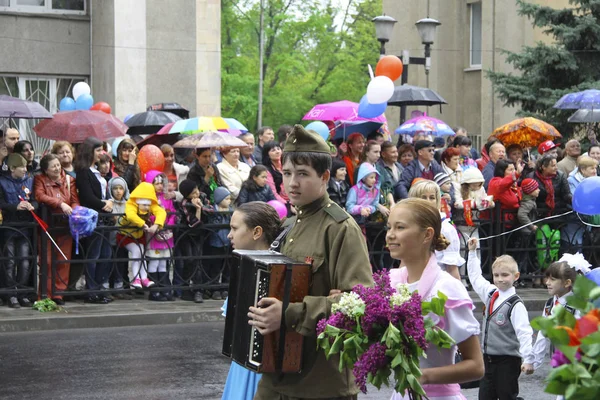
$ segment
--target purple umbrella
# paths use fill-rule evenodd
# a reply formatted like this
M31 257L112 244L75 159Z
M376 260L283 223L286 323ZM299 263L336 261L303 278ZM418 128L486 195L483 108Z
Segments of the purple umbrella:
M315 105L303 118L303 120L324 121L342 121L353 122L370 121L382 123L387 122L384 115L374 118L366 119L358 116L358 103L356 103L345 100L336 102Z
M0 95L0 118L12 118L35 119L51 119L52 117L49 111L45 109L42 105L36 102L24 100L5 95Z
M409 120L405 122L399 127L396 129L395 133L400 134L407 134L411 136L418 132L429 134L433 136L454 136L455 132L443 121L427 116L421 116Z
M590 89L579 92L570 93L565 95L554 104L553 108L560 109L600 109L600 90L594 89Z

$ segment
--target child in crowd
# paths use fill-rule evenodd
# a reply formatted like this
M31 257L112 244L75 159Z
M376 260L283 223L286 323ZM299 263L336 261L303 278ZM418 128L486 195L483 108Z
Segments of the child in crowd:
M551 296L546 303L542 315L545 317L549 317L556 312L556 306L561 306L578 318L580 317L580 313L575 309L567 305L567 298L573 294L572 290L575 282L579 274L584 274L588 272L591 265L584 258L580 253L573 255L565 253L560 260L551 264L545 271L545 278L548 292ZM537 370L541 365L548 350L551 346L550 339L546 338L540 330L537 335L535 344L533 348L533 354L534 358L533 367Z
M467 266L469 278L473 288L485 305L482 338L482 349L484 356L485 374L480 384L479 393L479 398L488 400L505 399L516 399L519 392L518 379L521 373L532 374L534 370L534 358L532 350L532 337L533 333L525 306L517 294L513 285L518 280L520 275L516 261L510 255L502 255L495 260L492 266L493 284L487 281L482 275L480 261L477 255L478 239L472 238L468 242L469 254Z
M174 244L173 230L169 228L158 231L156 234L146 234L147 241L146 256L149 260L148 265L148 276L155 282L159 282L161 286L170 286L171 284L168 274L167 259L171 257ZM165 195L168 191L168 181L166 175L159 171L155 170L146 172L145 181L153 185L159 205L168 213L165 221L165 225L172 226L176 224L176 210L172 199L166 199ZM163 290L162 292L156 291L150 291L149 300L154 301L170 301L174 300L173 296L170 290ZM150 217L152 223L156 218L154 215Z
M125 207L125 216L119 220L120 231L117 235L117 242L120 246L124 246L130 252L133 281L131 282L131 286L138 288L153 286L156 283L148 279L146 268L143 266L144 262L143 255L146 242L145 234L154 235L159 229L163 227L166 219L166 212L158 203L154 188L152 184L146 182L142 182L132 191ZM152 216L156 217L153 223L150 221Z
M208 213L207 218L207 222L211 224L222 225L229 225L231 221L231 211L233 211L231 204L232 200L230 191L224 187L218 187L214 192L215 205L212 213ZM219 276L222 272L222 284L229 283L229 264L224 262L223 258L215 258L206 260L205 265L205 273L207 281L204 283L214 284L218 283ZM224 256L228 253L230 245L230 241L228 237L229 230L226 226L225 228L215 228L209 237L208 243L209 245L208 254L215 256L219 255ZM218 300L225 299L228 295L227 291L214 290L212 293L205 293L206 297L210 296L214 300Z
M198 244L202 242L203 238L195 228L201 224L202 212L203 205L209 205L207 195L200 191L195 182L189 179L185 179L179 185L179 191L184 198L180 205L183 215L182 223L186 225L189 229L183 230L179 233L177 251L186 257L200 255L200 250ZM183 264L183 268L179 270L176 263L176 268L173 279L175 284L189 285L191 279L194 284L202 284L202 272L200 266L190 259L186 259ZM193 299L195 303L203 303L203 296L201 291L195 291Z
M521 183L521 187L523 195L517 214L517 219L521 225L528 225L520 231L523 238L522 243L528 244L524 247L529 247L529 243L533 243L531 236L537 231L538 227L536 224L530 225L529 224L538 219L536 200L540 192L539 185L537 181L531 178L525 178ZM519 264L524 265L527 272L535 272L535 266L529 261L535 259L535 255L528 252L522 252L523 258ZM533 278L533 288L541 287L541 278Z
M242 184L236 203L238 205L244 204L248 202L257 201L268 202L276 199L270 187L267 183L268 176L268 171L266 167L260 164L257 164L250 170L248 179Z
M115 177L108 181L108 185L109 195L113 203L112 213L115 214L114 220L116 225L119 225L119 220L125 213L125 206L130 194L127 184L123 178L119 177ZM124 285L124 279L128 277L128 261L115 262L116 267L112 270L111 277L114 289L123 289ZM124 247L117 246L117 231L110 231L110 242L112 247L116 249L116 259L125 259L129 258L129 251ZM128 294L117 293L114 297L118 299L132 299L132 296ZM107 289L107 284L103 286Z
M327 189L330 199L339 205L340 207L345 208L346 206L347 195L349 190L349 186L346 180L347 172L346 165L343 161L333 158L332 167Z
M112 158L110 156L107 152L103 152L100 156L97 164L97 168L103 178L104 178L108 181L114 177L118 176L113 170Z
M365 162L360 165L357 176L357 184L351 187L348 193L346 204L346 209L350 215L354 216L358 223L363 225L369 216L377 211L380 198L380 192L376 184L379 173L370 163Z
M450 179L449 175L443 172L437 173L434 178L434 182L439 186L441 193L441 211L445 213L447 218L452 218L451 209L453 202L454 192L451 179Z
M433 181L423 179L413 183L408 194L409 198L421 198L433 204L440 213L441 221L441 234L449 241L449 245L442 251L435 251L437 261L441 268L455 278L461 281L461 276L459 269L465 264L465 260L460 256L460 243L457 231L451 220L446 217L445 213L441 212L441 192L439 186ZM462 281L465 286L466 282Z

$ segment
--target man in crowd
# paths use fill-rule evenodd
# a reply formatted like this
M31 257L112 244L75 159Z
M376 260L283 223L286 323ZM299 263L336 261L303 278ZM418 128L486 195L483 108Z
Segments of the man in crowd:
M417 154L417 158L407 165L402 173L401 178L398 182L395 188L395 198L400 199L404 199L408 197L408 192L415 178L421 178L433 180L435 175L443 171L441 165L434 160L434 155L435 149L432 141L426 140L419 140L415 142L414 148Z
M494 172L496 164L498 160L506 158L506 150L504 145L497 139L493 139L485 144L485 148L489 156L489 162L485 166L482 171L483 176L485 180L484 185L485 190L487 191L489 183L494 176Z
M257 134L258 139L258 143L255 147L254 152L254 157L257 163L262 164L262 152L264 144L275 139L274 132L272 128L267 126L265 126L258 129Z
M257 164L257 162L253 154L254 150L254 137L252 133L248 132L247 133L240 135L238 138L245 142L247 145L247 147L240 147L240 160L248 165L252 168Z
M557 164L558 170L564 173L568 177L571 172L577 167L577 160L581 153L581 147L580 142L574 139L570 139L566 144L565 149L566 154L564 158Z
M17 129L12 128L8 128L2 135L2 130L0 130L0 173L6 175L10 173L9 167L7 165L7 159L8 155L13 153L15 144L20 140L20 135Z

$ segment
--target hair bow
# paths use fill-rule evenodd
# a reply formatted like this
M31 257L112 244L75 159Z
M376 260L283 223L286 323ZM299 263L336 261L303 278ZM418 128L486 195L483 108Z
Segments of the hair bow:
M581 274L586 274L590 271L591 265L584 257L581 253L578 252L574 254L564 253L562 257L557 261L562 262L567 262L571 268L573 268L577 271L583 273Z

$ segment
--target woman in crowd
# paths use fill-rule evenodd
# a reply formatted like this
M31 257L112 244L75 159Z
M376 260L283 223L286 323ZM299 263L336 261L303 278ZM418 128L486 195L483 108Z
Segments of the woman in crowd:
M196 160L191 167L187 178L195 182L200 192L204 194L211 203L214 203L214 191L218 186L223 186L219 172L211 157L212 152L210 148L198 148L195 152Z
M117 156L114 161L114 172L125 180L128 186L131 190L135 189L141 181L141 174L137 162L137 156L138 150L135 143L132 139L124 138L118 145L116 152Z
M246 163L240 162L240 152L239 148L226 148L221 150L221 153L224 159L216 166L219 170L223 184L230 191L231 196L233 202L238 196L243 183L247 180L250 172L250 168Z
M459 149L455 147L449 147L443 151L441 155L441 165L443 170L450 178L452 182L456 193L460 188L461 180L463 171L460 165L461 153Z
M403 168L406 168L416 157L416 152L414 151L414 147L410 144L404 144L398 147L398 159Z
M69 261L71 257L73 240L68 227L68 216L72 213L72 209L79 205L79 201L75 179L62 170L59 157L54 154L48 154L42 158L40 162L41 174L36 175L34 179L34 191L35 197L39 204L46 205L49 209L52 218L50 226L60 228L60 231L54 230L52 234L56 242L67 259L64 259L51 243L48 242L47 253L40 257L46 257L48 268L47 291L48 297L52 298L58 305L63 305L64 301L61 295L53 295L53 286L59 291L65 291L68 286L70 266ZM53 281L52 266L53 259L55 262L55 272Z
M264 144L262 152L262 163L267 169L267 183L271 189L277 200L278 200L285 204L289 204L289 198L286 192L283 184L282 165L282 150L277 141L271 141Z
M376 168L377 163L381 156L381 146L377 142L373 140L369 140L365 145L361 154L360 154L358 167L363 163L366 162ZM357 168L354 173L353 181L357 182L356 181L357 176L358 172L358 168ZM378 183L380 184L380 180Z
M76 180L76 185L79 191L79 197L81 205L101 213L112 213L113 203L108 194L107 183L95 166L103 151L102 142L96 138L90 137L83 142L78 149L75 162ZM102 288L103 283L108 282L110 270L110 262L98 262L99 259L110 259L112 255L109 232L99 226L94 234L81 240L87 262L85 271L86 281L86 288L90 290L98 290ZM89 295L85 301L90 303L107 304L112 300L108 297L100 295ZM103 218L99 218L98 225L102 225Z
M251 202L260 201L267 203L268 202L276 199L270 187L267 183L267 179L268 172L266 166L257 163L255 166L250 169L249 178L243 183L235 205L239 205Z
M448 241L441 232L441 221L439 212L432 203L419 199L404 199L392 209L387 226L386 239L392 258L402 261L405 266L399 269L393 269L390 273L392 288L399 283L408 284L411 292L416 289L425 302L437 295L438 291L449 297L445 304L445 315L438 323L457 343L448 349L439 349L435 346L429 346L426 357L419 360L422 373L420 380L429 399L457 400L466 399L461 393L459 383L480 379L484 373L484 364L478 338L480 327L472 312L473 304L468 292L460 282L441 270L437 262L434 250L443 251L448 245ZM462 361L455 364L457 347L462 355ZM394 393L392 400L407 399L398 393Z
M599 162L599 165L597 169L597 175L599 175L600 177L600 145L596 144L594 144L589 147L588 152L589 157L593 158L594 159Z
M26 140L20 140L15 144L13 152L19 154L23 156L27 162L27 172L31 177L39 172L39 165L35 158L35 152L33 146L31 142Z
M230 223L230 231L228 235L232 248L238 250L268 250L280 231L280 219L274 208L262 202L249 202L239 206L233 214ZM222 397L223 400L250 400L254 398L261 375L244 368L232 361ZM227 299L223 307L223 312L227 310Z
M177 193L177 202L184 199L178 191L179 183L186 179L190 169L189 167L175 162L175 157L174 148L168 144L163 144L160 148L165 160L164 167L162 172L167 176L168 182L167 193L164 195L168 198L170 193Z
M351 186L355 185L355 179L356 172L360 163L360 157L362 153L365 146L365 139L363 135L359 133L352 133L347 140L347 153L342 159L346 165L347 173L347 178L349 181Z
M533 178L538 182L540 191L536 201L539 217L545 217L566 212L571 208L572 196L567 178L562 172L558 171L556 155L546 154L537 160L536 169L529 177Z
M466 136L458 136L454 138L453 147L458 149L460 154L459 165L463 171L469 168L476 168L477 166L476 162L471 158L472 140Z
M73 166L73 162L75 154L75 150L71 143L67 141L56 141L52 148L51 153L56 155L60 162L62 170L68 175L74 178L76 177L75 170Z

